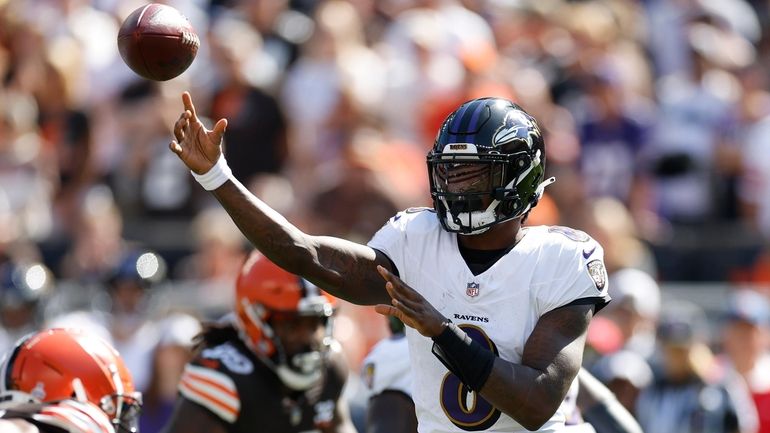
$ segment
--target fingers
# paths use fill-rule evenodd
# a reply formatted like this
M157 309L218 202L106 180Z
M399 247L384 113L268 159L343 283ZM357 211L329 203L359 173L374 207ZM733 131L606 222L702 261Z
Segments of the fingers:
M174 129L174 133L175 137L178 142L182 142L185 137L185 131L189 124L189 119L191 115L189 111L185 111L180 115L179 119L175 122Z
M190 112L191 114L191 119L193 119L193 121L197 121L197 116L193 102L191 96L189 92L185 91L182 95L183 105L184 103L185 110Z
M172 140L169 145L169 149L173 152L178 155L181 155L182 151L182 148L177 141Z
M397 316L397 309L394 307L390 305L380 304L374 306L374 311L382 315L389 316Z
M215 125L212 131L214 135L214 143L220 143L228 124L227 120L223 118L218 121Z
M402 304L410 310L415 311L422 310L422 298L414 299L410 299L404 296L400 293L396 291L395 286L392 282L386 282L386 289L394 302L399 302L397 303Z
M420 301L422 298L416 291L407 285L397 276L393 274L385 268L379 265L378 264L377 270L384 279L393 286L394 292L398 294L398 297L415 301ZM392 297L397 297L392 293L389 291Z

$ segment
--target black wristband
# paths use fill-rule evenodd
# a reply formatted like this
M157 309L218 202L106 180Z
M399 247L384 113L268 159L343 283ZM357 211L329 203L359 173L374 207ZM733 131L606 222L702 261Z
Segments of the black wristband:
M469 388L474 391L479 391L490 376L496 355L491 351L482 347L479 343L474 341L461 329L452 323L448 323L442 333L432 339L434 343L431 351L439 360Z

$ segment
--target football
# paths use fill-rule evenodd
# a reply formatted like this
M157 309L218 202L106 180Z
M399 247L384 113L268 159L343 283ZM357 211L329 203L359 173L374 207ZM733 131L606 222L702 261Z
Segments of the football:
M189 21L178 11L172 7L160 4L148 4L137 9L128 16L122 24L118 34L118 48L123 61L137 74L148 79L158 81L165 81L178 76L190 66L196 56L200 43L199 39Z

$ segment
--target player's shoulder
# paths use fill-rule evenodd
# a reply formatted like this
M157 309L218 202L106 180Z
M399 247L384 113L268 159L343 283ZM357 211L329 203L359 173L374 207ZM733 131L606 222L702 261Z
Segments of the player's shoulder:
M248 389L251 378L255 375L257 366L245 347L232 341L226 341L219 344L206 346L202 348L193 360L186 364L178 386L179 393L184 397L206 409L228 423L234 423L240 415L244 397L249 395Z
M528 226L524 228L529 231L528 232L539 239L543 242L547 242L561 244L583 244L593 241L593 239L590 235L583 231L566 226L556 225L541 225L539 226Z
M408 231L412 232L429 231L434 230L440 226L434 209L426 207L413 207L400 211L386 222L385 226L403 232Z
M565 226L554 225L548 226L529 226L523 229L527 231L526 237L531 237L530 244L542 249L549 250L574 252L581 250L595 248L601 248L599 244L589 235L584 231Z

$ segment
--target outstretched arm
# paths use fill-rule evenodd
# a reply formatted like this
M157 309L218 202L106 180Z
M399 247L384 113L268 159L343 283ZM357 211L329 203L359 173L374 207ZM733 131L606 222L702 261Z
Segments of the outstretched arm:
M387 302L389 298L383 287L383 282L376 270L376 264L391 269L390 261L381 253L367 246L337 238L308 235L293 225L277 212L256 197L231 175L228 180L213 190L215 196L242 232L256 248L271 260L288 271L304 277L334 295L357 304L373 304ZM213 169L221 157L221 141L228 122L221 118L211 130L206 129L198 118L190 95L186 91L182 97L185 109L174 127L175 140L169 146L194 174L203 175Z

